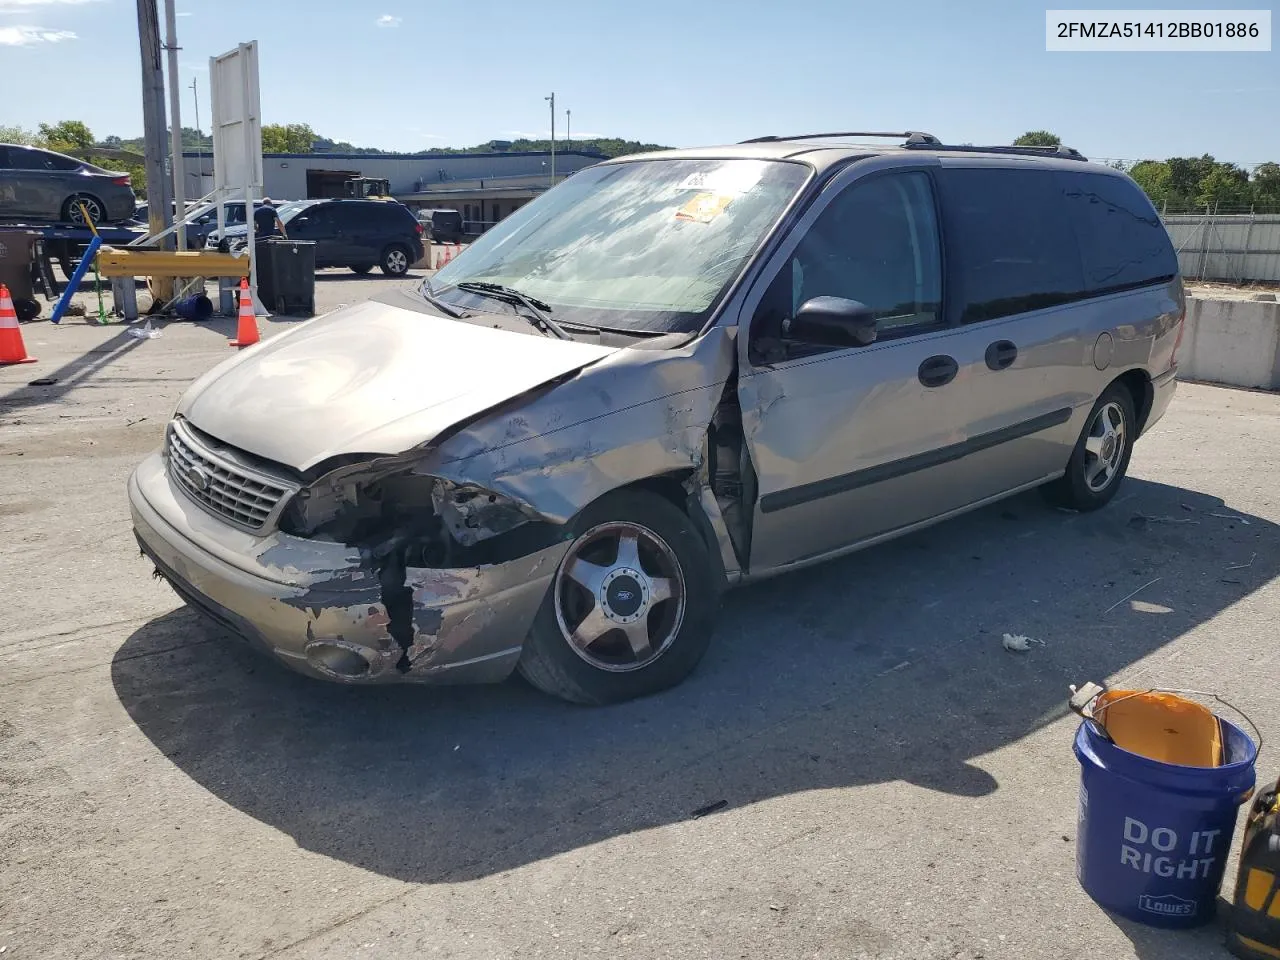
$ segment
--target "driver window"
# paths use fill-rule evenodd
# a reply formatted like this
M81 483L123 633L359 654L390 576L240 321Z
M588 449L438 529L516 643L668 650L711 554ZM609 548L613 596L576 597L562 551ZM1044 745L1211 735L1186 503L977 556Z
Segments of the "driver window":
M936 326L941 322L940 240L929 177L922 172L884 175L852 184L826 206L771 284L752 321L752 339L781 339L783 321L794 316L800 305L813 297L832 296L858 301L873 309L880 339Z

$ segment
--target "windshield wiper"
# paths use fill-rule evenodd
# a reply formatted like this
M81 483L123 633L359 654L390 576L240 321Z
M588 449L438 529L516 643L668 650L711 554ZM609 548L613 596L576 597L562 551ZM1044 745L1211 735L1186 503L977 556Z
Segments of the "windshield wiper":
M475 281L464 281L456 284L457 289L485 296L515 305L524 307L527 312L526 318L540 331L564 340L571 340L572 336L545 312L552 308L544 302L527 296L515 288L495 283Z
M419 294L432 306L454 319L462 319L468 317L466 313L455 308L436 297L431 289L429 280L425 280L419 289Z

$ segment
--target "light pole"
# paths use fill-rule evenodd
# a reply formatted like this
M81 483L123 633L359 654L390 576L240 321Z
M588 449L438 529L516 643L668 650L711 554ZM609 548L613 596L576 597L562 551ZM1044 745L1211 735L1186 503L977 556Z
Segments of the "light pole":
M554 92L549 96L543 99L550 102L551 126L551 153L550 157L551 175L551 185L554 186L555 182L555 95Z
M566 108L566 139L567 149L571 149L571 110Z

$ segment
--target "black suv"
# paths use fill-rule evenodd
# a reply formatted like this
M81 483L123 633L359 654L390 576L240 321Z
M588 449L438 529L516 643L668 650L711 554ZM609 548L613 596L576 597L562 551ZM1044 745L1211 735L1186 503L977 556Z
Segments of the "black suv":
M315 262L317 268L345 266L360 274L368 273L377 264L386 275L397 277L404 275L414 263L423 257L422 226L412 212L398 201L383 199L334 199L284 202L277 207L278 214L289 239L315 242ZM227 228L225 240L220 243L216 233L210 236L209 246L242 245L248 226L240 224Z

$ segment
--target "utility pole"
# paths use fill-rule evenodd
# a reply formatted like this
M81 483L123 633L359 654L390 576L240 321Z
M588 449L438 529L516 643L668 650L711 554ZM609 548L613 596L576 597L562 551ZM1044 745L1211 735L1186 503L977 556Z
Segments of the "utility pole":
M567 146L566 149L571 149L571 110L566 108L566 142Z
M164 99L165 95L156 0L136 0L140 49L144 131L144 147L150 234L158 234L172 225L172 184L165 174L164 162L165 150L164 139L166 128ZM158 297L166 300L171 296L172 281L153 277L153 289ZM174 245L167 237L162 245L169 250Z
M551 171L551 185L555 186L555 95L554 92L549 96L543 99L550 102L551 126L551 153L550 157Z
M180 115L180 93L178 69L178 48L176 42L176 16L174 0L165 0L166 40L165 46L168 62L168 83L170 107L170 146L171 168L175 206L177 250L186 250L186 230L182 221L185 216L185 173L183 157Z
M203 141L200 123L198 92L198 77L193 77L191 87L193 92L194 110L194 120L197 137L197 148L199 179L199 188L196 193L204 196L203 151Z

